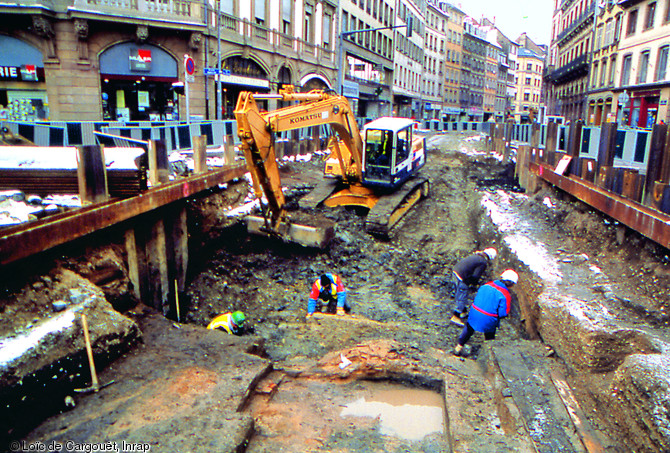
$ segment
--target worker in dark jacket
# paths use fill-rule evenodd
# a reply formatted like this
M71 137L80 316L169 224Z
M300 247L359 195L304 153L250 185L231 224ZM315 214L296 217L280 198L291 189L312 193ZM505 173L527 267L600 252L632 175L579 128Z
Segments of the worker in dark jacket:
M463 353L463 348L475 331L484 333L484 340L490 340L494 339L501 318L508 317L511 305L511 299L510 288L518 282L518 275L514 270L508 269L502 273L499 279L481 286L478 290L471 308L469 317L458 339L458 342L453 351L454 355L468 355Z
M323 312L341 315L344 315L350 308L347 301L347 292L343 284L341 279L338 275L331 273L324 273L313 283L308 302L308 311L307 318L311 317L318 307L320 301L325 302L326 306Z
M494 260L497 255L496 249L492 248L487 248L481 251L477 251L457 262L453 269L455 290L455 306L452 317L450 321L455 324L461 326L465 326L462 318L465 314L466 307L471 287L478 284L489 263Z

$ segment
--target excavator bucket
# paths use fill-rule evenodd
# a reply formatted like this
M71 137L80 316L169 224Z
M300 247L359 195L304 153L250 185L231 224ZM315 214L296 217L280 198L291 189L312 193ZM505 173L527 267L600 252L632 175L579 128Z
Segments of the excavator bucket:
M334 236L334 223L329 221L321 220L317 226L302 225L295 223L283 222L273 229L267 226L267 222L263 217L255 216L246 216L247 231L251 234L253 234L271 237L276 237L286 242L293 243L312 248L324 249L329 243Z

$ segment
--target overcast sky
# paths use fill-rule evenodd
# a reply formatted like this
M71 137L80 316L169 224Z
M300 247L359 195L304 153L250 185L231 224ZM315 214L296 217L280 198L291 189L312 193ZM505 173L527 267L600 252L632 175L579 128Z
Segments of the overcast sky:
M524 32L537 44L550 44L551 17L552 19L554 0L452 0L453 4L472 17L478 20L483 16L494 22L499 30L511 40L516 40L519 35Z

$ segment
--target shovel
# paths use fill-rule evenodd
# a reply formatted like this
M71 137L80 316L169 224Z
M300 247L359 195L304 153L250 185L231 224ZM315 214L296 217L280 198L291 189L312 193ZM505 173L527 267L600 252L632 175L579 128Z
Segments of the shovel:
M77 389L73 390L76 392L81 393L97 392L101 389L110 385L115 382L113 380L100 386L98 379L95 367L89 334L86 318L86 315L82 313L81 318L85 341L86 350L91 374L92 383L90 387Z

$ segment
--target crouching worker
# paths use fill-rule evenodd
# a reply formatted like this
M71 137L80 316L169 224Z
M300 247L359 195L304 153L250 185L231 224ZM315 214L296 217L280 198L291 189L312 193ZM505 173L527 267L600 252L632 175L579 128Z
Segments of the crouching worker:
M222 314L214 318L207 327L207 329L215 329L220 328L226 331L230 334L241 335L244 333L244 326L245 316L243 312L239 311L234 311L236 312Z
M308 302L308 311L307 318L311 317L315 311L320 311L333 314L343 315L350 310L347 300L347 292L344 287L341 279L337 274L327 273L322 275L313 283ZM321 307L323 301L326 307Z
M458 339L458 342L453 351L454 355L467 355L463 349L475 331L484 333L484 340L493 340L501 319L509 315L511 303L511 295L509 289L518 282L518 275L515 271L508 269L502 273L499 279L488 283L480 287L475 296L468 319Z

